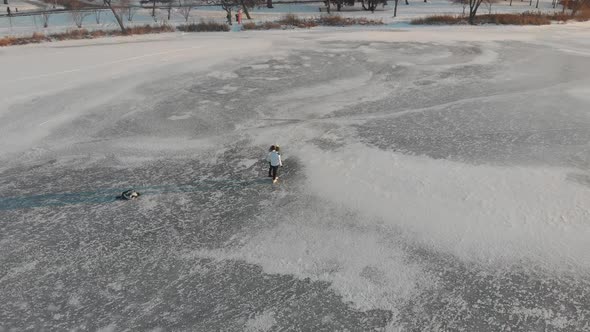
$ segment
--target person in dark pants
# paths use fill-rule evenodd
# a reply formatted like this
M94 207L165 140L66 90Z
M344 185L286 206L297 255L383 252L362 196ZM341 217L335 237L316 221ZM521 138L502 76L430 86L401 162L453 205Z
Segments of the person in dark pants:
M10 16L11 16L11 12L10 7L7 7L7 15Z
M271 149L267 157L267 160L270 164L269 174L272 178L274 184L278 179L278 169L281 165L282 167L282 162L281 157L277 150L275 146L271 146Z
M270 154L271 152L276 150L276 149L275 145L271 145L269 152L267 156L267 160L269 165L268 177L272 177L272 167L270 161Z
M272 151L276 151L279 155L280 157L280 149L279 145L271 145L270 149L269 150L269 156ZM272 177L272 166L269 160L269 170L268 177ZM269 158L271 157L267 157L267 159Z

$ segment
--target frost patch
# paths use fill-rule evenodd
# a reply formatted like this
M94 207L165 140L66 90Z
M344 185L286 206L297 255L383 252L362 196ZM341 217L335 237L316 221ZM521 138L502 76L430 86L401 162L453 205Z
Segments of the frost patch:
M218 260L243 260L249 263L262 266L265 273L293 275L301 279L309 278L315 281L326 281L331 283L333 289L342 296L345 302L352 302L354 306L361 310L384 309L395 311L398 306L416 295L418 290L428 288L432 283L431 278L416 264L410 263L399 245L378 230L362 231L341 222L343 215L330 215L330 211L319 207L310 212L303 211L283 216L281 225L255 236L247 241L242 248L225 250L202 250L187 252L181 256L185 259L195 259L206 258Z
M266 311L250 319L245 323L244 330L247 332L264 332L271 331L272 327L277 323L274 317L274 312L270 311Z
M256 164L259 161L256 159L247 159L243 160L240 160L237 164L238 168L249 168Z
M392 65L393 68L396 68L397 66L402 67L411 67L416 65L415 63L407 62L399 62L395 65Z
M217 94L226 94L231 93L237 91L238 87L233 86L229 85L226 85L222 87L222 89L216 91Z
M97 332L115 332L116 330L116 325L113 323L98 329Z
M222 80L234 79L239 77L236 73L232 72L225 72L217 71L213 71L206 75L209 77L210 77Z
M122 287L121 283L117 282L112 282L114 283L109 283L108 286L110 288L113 290L117 291L121 291L123 287Z
M182 120L190 118L192 116L192 112L186 112L179 115L173 115L167 118L170 120Z
M81 303L80 298L78 295L71 295L68 301L68 305L75 307L81 307Z
M270 66L269 64L259 64L255 65L251 65L250 67L255 70L267 69L271 67Z
M568 320L567 318L554 313L551 309L537 308L527 308L517 307L512 310L513 314L525 317L525 320L534 319L540 319L557 329L563 329L568 327Z
M589 209L590 193L586 188L565 180L570 170L561 168L477 166L419 156L410 156L374 149L361 144L355 144L334 152L327 152L311 147L300 153L299 158L307 161L308 188L327 200L346 206L367 216L364 220L380 219L389 225L403 229L421 243L468 261L495 263L518 263L521 259L538 261L556 266L577 266L585 270L590 269L590 253L587 249L587 240L590 235Z
M576 98L580 99L584 101L590 102L590 86L584 86L586 87L581 87L573 89L567 90L567 93Z
M33 261L21 265L21 266L16 267L11 269L6 276L8 278L13 278L25 273L29 272L35 269L36 265L37 265L37 261Z

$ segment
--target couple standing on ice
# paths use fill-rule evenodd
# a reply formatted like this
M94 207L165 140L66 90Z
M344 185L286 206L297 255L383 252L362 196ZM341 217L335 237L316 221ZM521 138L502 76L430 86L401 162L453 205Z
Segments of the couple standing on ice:
M276 183L278 179L278 170L279 166L282 166L282 162L280 152L280 147L277 145L271 145L269 152L266 159L269 163L269 172L268 177L272 177L273 181L273 183Z

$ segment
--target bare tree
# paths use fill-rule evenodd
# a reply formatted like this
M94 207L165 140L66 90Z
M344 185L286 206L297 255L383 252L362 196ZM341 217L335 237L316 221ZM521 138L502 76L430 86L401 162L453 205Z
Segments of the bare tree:
M74 10L70 12L72 19L77 27L82 29L84 18L88 16L88 13L84 11L76 10Z
M360 0L363 9L366 10L370 10L371 12L375 12L374 11L379 4L382 4L384 7L387 3L387 0ZM354 1L345 1L344 3L347 5L354 5Z
M10 32L12 32L13 26L12 15L8 15L10 30Z
M83 4L78 1L74 0L68 3L68 5L70 9L70 16L71 16L74 23L78 28L82 28L84 18L88 16L88 12L83 8Z
M226 17L228 21L228 24L232 25L232 11L240 7L246 12L248 8L252 8L256 6L260 6L264 4L267 0L207 0L207 3L220 6L226 13Z
M185 0L185 2L183 6L182 0L180 0L180 6L178 10L179 12L185 20L185 22L188 22L192 8L192 4L187 4Z
M453 3L462 5L462 16L464 17L466 14L466 9L469 4L469 0L452 0Z
M250 19L251 21L251 17L249 13L248 6L245 5L245 1L244 0L240 0L241 8L243 9L244 13L249 21ZM259 3L258 5L260 5Z
M468 21L471 25L475 24L475 17L477 13L477 11L483 2L487 4L489 12L491 13L491 5L493 2L497 2L499 0L452 0L453 3L460 4L463 6L463 16L465 16L465 12L467 7L469 7L469 16Z
M499 2L499 0L483 0L484 5L486 6L488 10L488 14L491 15L492 13L492 5L495 3Z
M42 21L43 23L43 27L46 28L48 27L49 19L50 15L52 14L49 8L50 7L46 7L44 11L41 14Z
M387 0L368 0L367 3L369 6L369 11L370 9L371 13L374 13L377 8L378 5L382 5L384 8L387 3ZM425 0L424 2L426 2Z
M129 22L132 22L133 18L136 13L138 9L138 8L132 5L128 5L127 8L127 17Z
M173 2L173 0L169 0L167 6L167 20L169 21L171 18L171 13Z
M380 5L380 4L384 6L388 3L387 2L386 0L366 0L367 4L367 6L366 10L371 10L369 11L374 12L378 5Z
M387 0L325 0L324 3L326 6L327 12L330 13L332 4L336 7L337 11L341 11L342 7L347 6L355 6L356 2L360 2L363 10L369 10L374 12L378 5L383 5L383 6L387 5ZM406 4L409 4L407 0L406 0Z
M479 8L483 0L467 0L469 4L469 11L470 9L469 16L469 24L474 25L475 23L475 18L477 11Z
M236 8L238 5L237 1L233 0L217 0L220 4L222 8L222 9L226 11L226 17L229 25L232 25L232 10Z
M77 28L82 28L84 18L89 15L88 14L88 13L82 11L76 10L70 12L72 19Z
M341 9L344 4L344 0L331 0L331 1L336 7L337 11L341 11ZM353 3L354 5L354 2Z
M100 24L101 20L102 9L98 8L95 8L93 11L96 23L96 24Z
M121 7L116 5L118 4L113 4L113 0L103 0L106 5L108 6L120 27L123 34L126 34L127 32L124 26L121 14L119 10L117 10Z

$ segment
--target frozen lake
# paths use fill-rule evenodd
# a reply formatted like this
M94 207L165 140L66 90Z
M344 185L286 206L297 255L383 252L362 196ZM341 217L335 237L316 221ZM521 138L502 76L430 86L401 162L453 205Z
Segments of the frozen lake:
M423 27L404 30L351 28L209 34L172 34L62 42L0 49L4 71L0 79L0 299L0 330L203 331L588 331L590 319L590 25L581 23L540 27ZM266 149L280 143L284 161L279 184L273 186L267 176ZM131 187L145 194L135 201L117 201L114 196Z

